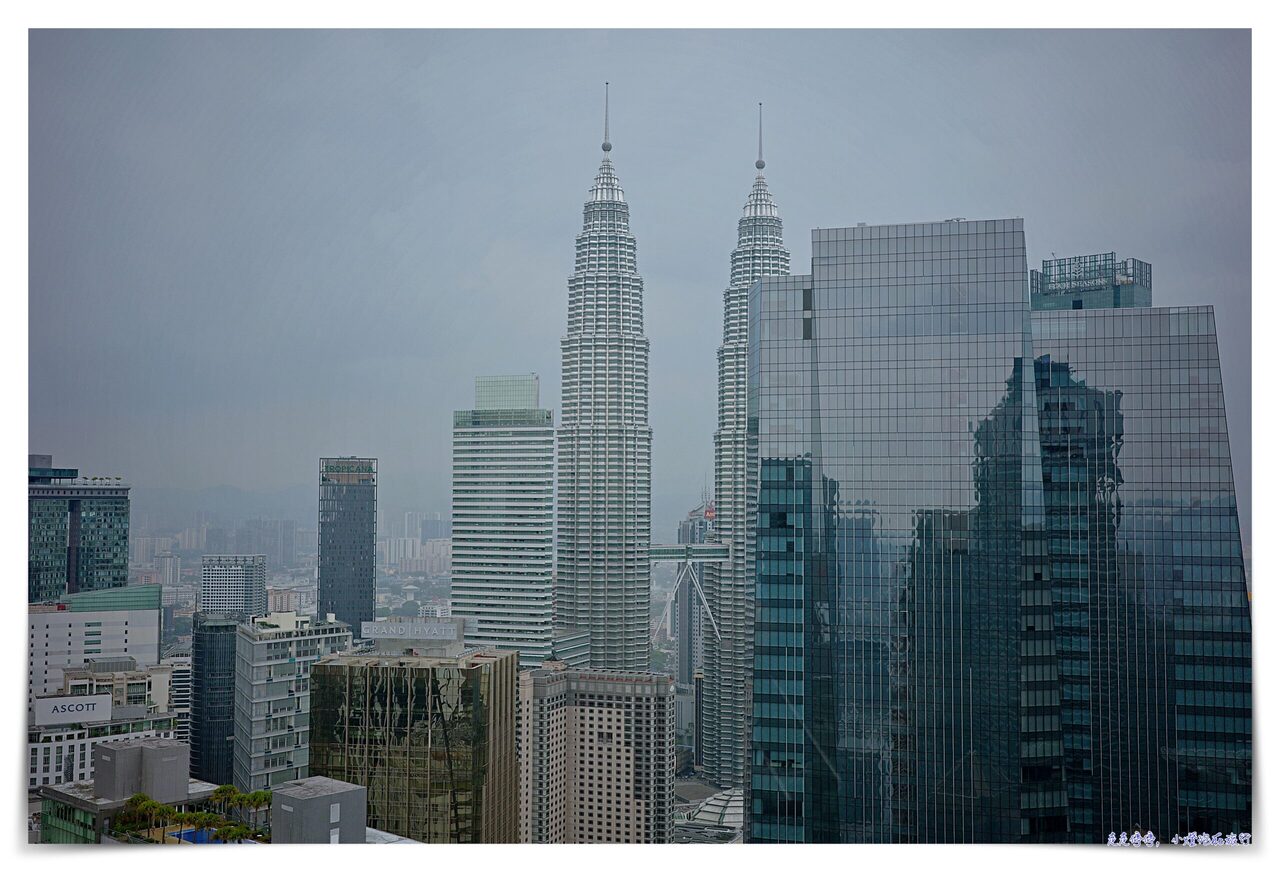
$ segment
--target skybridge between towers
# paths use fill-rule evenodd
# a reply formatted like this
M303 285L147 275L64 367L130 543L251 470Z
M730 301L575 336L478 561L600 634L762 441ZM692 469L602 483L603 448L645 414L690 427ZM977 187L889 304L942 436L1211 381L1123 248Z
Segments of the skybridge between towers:
M649 551L651 563L666 563L673 562L678 564L676 582L672 589L662 616L657 625L661 627L665 622L681 584L687 579L697 594L718 641L722 638L708 604L694 566L701 564L729 562L729 545L721 543L683 543L673 545L651 545ZM655 628L653 636L658 632Z

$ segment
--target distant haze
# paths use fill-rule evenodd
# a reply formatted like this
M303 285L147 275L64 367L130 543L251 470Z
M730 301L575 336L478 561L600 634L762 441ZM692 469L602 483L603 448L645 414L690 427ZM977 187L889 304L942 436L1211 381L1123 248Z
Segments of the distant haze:
M30 448L91 474L122 474L144 494L162 489L236 488L273 495L314 487L318 457L337 453L379 457L381 509L448 511L451 410L471 407L474 375L538 372L544 406L556 409L574 237L600 153L603 80L611 80L613 158L633 213L650 343L655 540L674 539L676 524L711 482L721 304L739 215L754 174L757 101L765 101L765 172L781 210L795 273L807 272L811 228L916 220L1024 216L1029 260L1108 251L1153 263L1156 305L1213 304L1216 308L1235 472L1247 548L1250 513L1250 38L1247 32L468 31L314 32L33 31L30 36Z

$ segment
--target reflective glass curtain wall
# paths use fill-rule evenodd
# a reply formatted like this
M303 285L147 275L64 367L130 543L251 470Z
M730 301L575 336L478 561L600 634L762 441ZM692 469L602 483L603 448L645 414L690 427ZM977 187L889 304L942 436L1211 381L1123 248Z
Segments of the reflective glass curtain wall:
M1034 312L1033 321L1054 624L1059 663L1061 721L1071 840L1098 843L1110 832L1139 827L1169 839L1174 832L1236 833L1251 829L1251 625L1212 307Z
M758 460L757 504L754 670L747 839L751 841L862 842L1008 842L1020 831L1019 590L1034 570L1043 523L1022 221L1009 219L814 230L812 276L764 280L751 288L748 429Z
M321 458L319 475L318 562L318 615L334 614L337 619L349 625L355 637L360 637L362 622L374 620L377 519L377 460L373 458L344 457L340 458Z

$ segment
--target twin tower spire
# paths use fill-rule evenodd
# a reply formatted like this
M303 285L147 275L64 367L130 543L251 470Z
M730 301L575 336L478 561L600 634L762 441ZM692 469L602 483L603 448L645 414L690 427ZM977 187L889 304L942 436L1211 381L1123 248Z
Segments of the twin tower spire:
M576 239L575 267L569 283L567 330L561 341L561 415L557 438L555 628L558 635L587 634L591 668L649 670L651 468L652 430L649 425L649 342L644 333L643 290L626 200L610 159L609 96L606 82L603 157L583 211L583 227ZM756 515L750 492L747 416L748 358L748 290L759 278L790 275L789 254L783 245L781 221L763 175L763 105L759 104L757 175L738 223L738 242L730 257L730 280L724 291L724 337L717 354L718 426L714 439L716 526L707 535L708 541L727 545L728 560L705 566L702 584L708 616L720 632L702 634L704 648L693 655L692 669L704 671L700 734L705 776L722 788L741 787L745 774L746 728L750 721L754 579L750 550Z
M612 149L609 132L609 82L605 81L604 129L604 136L601 148L607 155ZM763 171L766 165L763 156L763 104L761 101L758 105L758 156L755 166L758 171Z

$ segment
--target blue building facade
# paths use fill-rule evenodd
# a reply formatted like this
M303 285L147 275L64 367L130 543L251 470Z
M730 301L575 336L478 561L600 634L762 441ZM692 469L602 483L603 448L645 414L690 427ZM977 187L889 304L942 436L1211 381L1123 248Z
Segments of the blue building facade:
M754 841L857 842L1004 842L1020 834L1019 628L1023 569L1034 556L1026 543L1044 536L1025 251L1020 219L846 228L814 231L811 276L763 280L752 291L748 415L759 461L755 651L747 838Z
M749 424L757 495L755 653L746 839L759 842L1105 842L1108 832L1142 828L1166 839L1186 831L1241 832L1251 825L1250 618L1211 309L1149 309L1150 265L1125 261L1143 287L1117 297L1114 256L1100 267L1112 277L1110 304L1098 300L1095 274L1079 294L1066 279L1028 284L1021 219L815 230L812 274L760 281L750 293ZM1078 276L1088 271L1048 265L1041 275ZM1061 304L1092 293L1089 306Z

